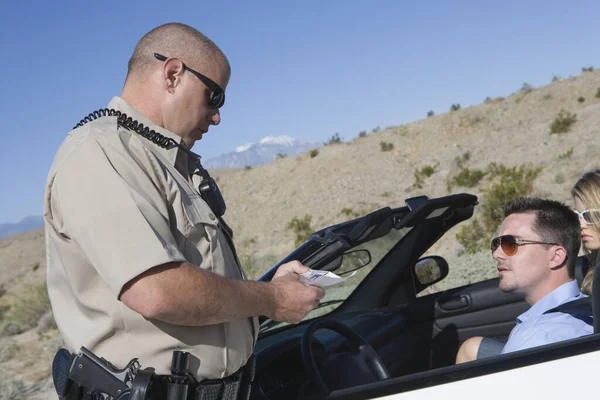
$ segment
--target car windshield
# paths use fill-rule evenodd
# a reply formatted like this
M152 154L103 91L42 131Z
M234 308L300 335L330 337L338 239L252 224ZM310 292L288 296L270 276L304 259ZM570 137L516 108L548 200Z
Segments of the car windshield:
M279 266L291 260L298 260L310 268L325 271L331 271L348 279L335 285L326 288L326 294L318 307L307 315L304 320L315 318L331 312L345 302L364 280L384 259L389 252L414 230L418 233L423 228L430 229L429 242L424 243L425 247L418 251L423 251L442 234L456 223L468 218L472 215L477 198L468 194L458 194L436 199L428 199L425 195L404 200L407 206L399 208L386 207L372 212L362 217L323 229L312 234L306 242L259 278L259 281L270 281ZM286 324L264 319L261 324L261 333Z
M370 241L361 244L348 251L344 257L342 264L334 273L343 277L351 275L348 279L338 284L326 288L326 293L319 306L306 315L303 320L309 320L326 314L334 310L342 304L363 280L379 263L384 257L412 228L403 228L399 230L392 229L385 235ZM356 251L359 250L367 250L370 254L370 262L364 266L360 268L352 275L355 263L351 260L353 254L363 254ZM290 324L273 321L266 321L261 327L260 333L265 332L275 328L279 328Z

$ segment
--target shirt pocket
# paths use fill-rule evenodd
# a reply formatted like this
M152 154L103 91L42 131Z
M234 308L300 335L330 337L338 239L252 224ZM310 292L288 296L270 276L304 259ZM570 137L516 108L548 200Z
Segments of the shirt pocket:
M213 255L218 237L218 220L210 208L201 197L201 196L195 193L184 192L182 194L182 206L186 221L189 225L185 233L185 256L188 261L204 269L214 271L214 264Z

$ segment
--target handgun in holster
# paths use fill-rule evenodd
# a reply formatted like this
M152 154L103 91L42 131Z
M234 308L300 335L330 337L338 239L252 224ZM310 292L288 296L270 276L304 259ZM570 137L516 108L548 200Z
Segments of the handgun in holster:
M61 349L57 352L53 361L52 370L54 385L60 400L88 399L93 400L145 400L150 393L155 374L152 368L141 369L137 359L132 359L124 369L117 369L108 361L99 357L84 347L76 354L71 354L67 349Z
M189 353L178 351L173 352L171 375L156 375L153 368L142 369L136 358L132 359L124 369L118 369L105 359L99 357L84 347L76 354L71 354L67 349L61 349L56 353L52 367L54 384L60 400L143 400L152 399L181 400L249 400L255 369L255 357L251 357L245 367L230 377L218 380L209 380L197 382L189 370Z

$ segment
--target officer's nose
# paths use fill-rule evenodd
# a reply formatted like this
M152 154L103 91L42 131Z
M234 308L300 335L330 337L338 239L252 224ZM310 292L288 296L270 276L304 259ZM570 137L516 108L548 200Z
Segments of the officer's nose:
M209 120L211 124L216 126L217 125L221 122L220 112L219 109L212 109L209 116Z

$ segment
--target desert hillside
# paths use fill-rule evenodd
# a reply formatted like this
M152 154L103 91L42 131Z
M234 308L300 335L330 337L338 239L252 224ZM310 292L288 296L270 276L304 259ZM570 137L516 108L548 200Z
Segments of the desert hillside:
M541 88L524 87L503 98L489 98L478 105L437 115L424 118L402 126L376 128L371 132L356 133L356 138L297 156L282 157L268 164L247 169L209 171L217 178L228 204L226 219L236 232L234 238L241 259L252 276L257 276L294 248L295 233L287 226L292 219L310 216L310 227L314 230L384 206L402 207L405 198L421 195L436 197L459 192L468 192L481 196L488 182L486 176L471 188L456 186L449 189L447 184L465 168L485 170L493 162L510 167L526 164L541 170L533 182L531 194L570 202L569 190L583 171L599 167L600 99L600 71L588 71L574 77L554 81ZM53 324L45 292L45 248L43 230L37 230L0 240L0 399L50 398L51 383L48 379L51 359L61 340ZM454 236L461 227L456 227L429 251L446 257L453 272L445 285L456 286L495 275L489 251L465 256ZM577 115L567 133L551 134L551 125L562 110ZM403 100L398 98L398 108Z

